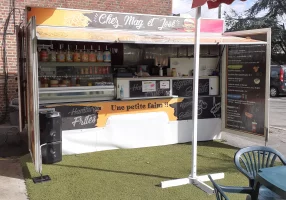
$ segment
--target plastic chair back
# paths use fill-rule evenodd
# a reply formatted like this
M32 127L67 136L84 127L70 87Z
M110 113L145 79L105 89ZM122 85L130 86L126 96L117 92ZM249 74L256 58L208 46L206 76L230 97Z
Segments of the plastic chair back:
M252 147L248 147L238 150L235 155L234 160L235 164L239 171L245 175L249 180L249 183L252 188L254 185L254 180L260 168L266 168L281 165L286 165L286 160L282 154L276 150L269 147L261 146L250 146Z
M222 190L218 184L214 182L214 181L210 175L208 175L208 176L214 187L214 189L216 197L217 200L229 200L229 199Z

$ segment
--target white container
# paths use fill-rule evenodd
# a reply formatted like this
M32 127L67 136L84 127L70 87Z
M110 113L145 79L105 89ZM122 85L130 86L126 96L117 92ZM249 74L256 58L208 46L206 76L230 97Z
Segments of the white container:
M160 66L159 75L159 76L163 76L163 70Z
M213 76L209 77L209 95L219 95L219 77L217 76Z

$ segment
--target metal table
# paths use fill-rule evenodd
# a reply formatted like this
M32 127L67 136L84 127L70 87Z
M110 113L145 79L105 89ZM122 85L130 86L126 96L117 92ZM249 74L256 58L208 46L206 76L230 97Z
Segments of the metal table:
M276 166L278 167L273 167L260 169L255 179L255 194L257 198L256 199L258 198L259 190L260 186L262 186L262 185L266 187L277 194L281 196L282 199L286 198L286 166Z

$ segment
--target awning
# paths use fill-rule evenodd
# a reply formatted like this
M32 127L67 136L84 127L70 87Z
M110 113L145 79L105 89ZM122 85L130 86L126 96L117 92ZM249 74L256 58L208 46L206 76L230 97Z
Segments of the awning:
M37 32L37 36L39 40L52 40L75 41L102 42L111 43L126 43L149 44L181 44L179 45L188 44L194 44L194 33L176 32L153 32L141 31L113 30L100 29L88 28L73 28L61 27L41 26L37 26L36 30ZM243 44L266 44L266 42L252 39L248 38L229 36L220 34L204 34L202 33L200 41L201 45L214 45Z

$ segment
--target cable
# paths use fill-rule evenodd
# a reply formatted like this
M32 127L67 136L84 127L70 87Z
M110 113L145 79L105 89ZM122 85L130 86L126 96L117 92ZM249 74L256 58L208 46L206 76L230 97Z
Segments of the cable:
M9 35L8 30L9 26L12 15L13 15L14 27L14 31L11 35L16 33L16 27L15 10L19 10L20 22L20 26L22 23L21 9L15 8L15 0L10 0L9 13L4 23L3 29L2 46L2 56L3 66L4 84L3 88L5 107L4 113L1 117L0 124L1 124L5 123L8 113L9 104L8 91L8 80L9 76L7 64L7 59L6 40L8 33ZM17 133L16 134L20 137L18 128L14 127L10 128L5 134L0 134L5 137L0 140L0 147L1 147L8 142L8 135L11 135L12 130L17 129Z
M14 26L14 32L11 34L15 34L16 32L15 14L15 10L19 10L20 22L19 26L20 25L22 24L22 18L21 11L19 8L15 8L15 0L10 0L9 11L9 13L5 21L3 28L2 48L2 55L3 67L4 83L3 87L4 99L5 107L3 115L1 116L0 123L1 124L5 123L5 122L7 118L9 105L8 90L8 83L9 75L7 67L7 59L6 42L6 38L8 34L8 30L10 22L10 20L13 14Z

